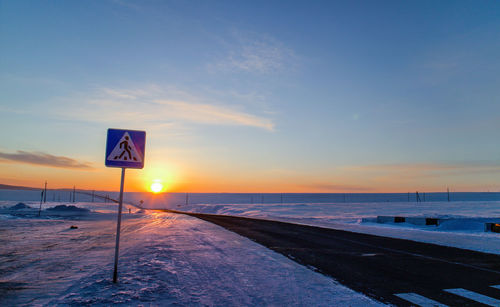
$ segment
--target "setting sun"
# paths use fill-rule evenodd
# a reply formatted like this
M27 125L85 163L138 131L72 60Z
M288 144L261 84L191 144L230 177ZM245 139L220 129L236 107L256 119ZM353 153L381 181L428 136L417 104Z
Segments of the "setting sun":
M158 193L162 191L163 190L163 186L162 183L158 182L153 182L150 187L151 191L154 193Z

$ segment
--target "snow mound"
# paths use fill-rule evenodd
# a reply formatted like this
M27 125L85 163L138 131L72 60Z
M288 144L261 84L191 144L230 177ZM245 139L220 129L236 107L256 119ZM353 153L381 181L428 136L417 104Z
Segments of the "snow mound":
M438 228L443 231L459 231L480 232L484 232L485 230L485 223L480 221L461 219L449 219L451 220L446 220L441 223Z
M30 209L32 208L27 205L21 202L17 204L9 208L9 209L13 210Z

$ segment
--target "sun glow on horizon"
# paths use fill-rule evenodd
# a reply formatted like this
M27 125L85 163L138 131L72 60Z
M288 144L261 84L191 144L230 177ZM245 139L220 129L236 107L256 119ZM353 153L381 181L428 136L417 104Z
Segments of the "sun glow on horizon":
M153 193L158 193L162 192L163 188L163 184L158 180L156 180L151 184L150 188Z

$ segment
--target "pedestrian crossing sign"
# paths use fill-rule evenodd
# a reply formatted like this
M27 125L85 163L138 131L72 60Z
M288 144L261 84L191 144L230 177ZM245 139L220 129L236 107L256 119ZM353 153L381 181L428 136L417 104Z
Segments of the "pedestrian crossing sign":
M107 137L105 165L108 167L133 168L142 169L144 165L145 141L146 135L145 131L114 129L108 129Z

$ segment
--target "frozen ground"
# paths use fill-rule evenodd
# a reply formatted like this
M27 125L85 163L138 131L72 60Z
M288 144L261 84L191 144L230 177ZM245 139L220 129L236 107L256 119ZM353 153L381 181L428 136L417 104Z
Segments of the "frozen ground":
M125 205L122 232L120 264L120 284L111 283L116 212L117 204L103 203L75 203L78 207L91 209L90 212L61 212L44 210L62 204L58 202L43 204L41 217L37 217L39 202L25 202L34 209L9 210L18 201L0 201L0 301L5 305L66 305L70 304L99 305L121 304L126 305L192 305L196 306L273 305L355 306L380 304L339 284L333 280L302 266L247 239L208 223L186 216L148 211L141 213L134 207ZM468 201L464 202L410 202L354 203L235 204L176 204L173 209L185 211L264 218L413 240L500 254L500 234L484 232L483 220L500 221L500 201ZM417 216L450 218L439 226L418 226L407 223L383 224L367 222L380 215L413 217ZM73 224L79 228L70 229Z
M115 214L110 213L114 205L106 204L77 203L77 207L84 207L101 212L76 212L60 215L44 211L39 219L29 208L12 216L7 208L17 202L0 202L0 247L0 302L4 305L120 305L241 306L284 305L301 306L375 306L380 304L337 283L333 280L300 265L247 239L206 222L187 216L155 212L123 214L119 277L120 282L116 285L111 282L114 246ZM26 202L29 206L38 207L36 202Z

